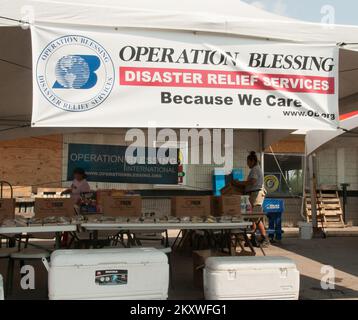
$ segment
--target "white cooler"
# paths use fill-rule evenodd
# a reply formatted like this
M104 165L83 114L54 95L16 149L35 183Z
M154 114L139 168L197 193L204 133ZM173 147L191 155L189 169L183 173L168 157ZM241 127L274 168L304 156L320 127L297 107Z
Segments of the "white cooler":
M107 249L73 250L60 250L56 251L51 254L51 262L48 268L49 273L48 277L49 299L137 299L167 299L168 295L169 279L169 268L167 256L162 252L158 250L150 248L134 248L132 249Z
M290 259L282 257L209 257L206 261L203 275L204 279L204 292L206 300L298 300L299 294L299 273L294 262Z

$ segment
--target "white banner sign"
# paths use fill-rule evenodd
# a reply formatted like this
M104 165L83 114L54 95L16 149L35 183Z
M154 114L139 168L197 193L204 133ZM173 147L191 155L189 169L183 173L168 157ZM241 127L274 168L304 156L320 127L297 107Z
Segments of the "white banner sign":
M276 42L233 37L180 32L96 29L63 29L44 26L32 27L33 65L33 126L54 127L155 127L184 128L251 128L274 129L335 129L338 124L338 48L333 45L284 44Z

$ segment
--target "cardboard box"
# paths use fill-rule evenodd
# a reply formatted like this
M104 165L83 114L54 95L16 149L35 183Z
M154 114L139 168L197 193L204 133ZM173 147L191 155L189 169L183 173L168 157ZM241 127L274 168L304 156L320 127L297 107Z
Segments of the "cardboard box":
M222 195L224 196L217 197L213 197L213 211L215 216L237 216L241 215L241 196L239 195Z
M211 201L211 196L176 196L171 199L171 214L176 217L182 217L207 216L211 215L212 208Z
M43 218L51 216L65 216L70 217L75 215L74 207L75 203L73 199L69 198L36 198L34 208L35 218Z
M219 251L211 250L199 250L197 251L193 251L192 255L193 259L193 282L195 287L198 288L202 289L203 287L203 270L205 266L205 260L209 257L227 256L228 254Z
M130 217L141 217L142 213L142 200L140 196L136 195L129 195L127 196L104 196L102 204L103 206L103 212L105 216L110 216L117 217L115 216Z
M0 225L4 220L9 219L14 219L15 217L15 199L0 199Z
M241 187L231 184L229 184L222 189L221 190L221 194L224 195L243 195L245 192L245 187Z
M97 212L99 213L103 213L103 199L107 197L114 196L124 196L126 193L127 192L123 190L109 189L106 189L102 190L97 190L96 194L97 196L97 202L96 200L97 206Z
M47 197L45 196L52 197L57 197L61 196L61 193L67 189L65 188L37 188L37 195L43 197Z

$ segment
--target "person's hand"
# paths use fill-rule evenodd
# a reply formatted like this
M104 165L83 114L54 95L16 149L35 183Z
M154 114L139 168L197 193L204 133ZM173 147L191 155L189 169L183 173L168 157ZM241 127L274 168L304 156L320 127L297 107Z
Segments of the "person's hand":
M233 186L241 186L241 183L239 182L240 181L232 180L230 184Z

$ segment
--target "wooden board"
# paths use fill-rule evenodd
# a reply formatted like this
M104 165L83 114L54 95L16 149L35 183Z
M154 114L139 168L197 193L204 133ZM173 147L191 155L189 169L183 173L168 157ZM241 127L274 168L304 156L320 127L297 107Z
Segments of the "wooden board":
M61 187L62 169L62 135L52 135L50 136L36 137L0 142L0 180L5 180L13 185L26 186L34 186L38 185L42 186Z
M296 136L298 137L292 137L284 139L276 143L271 146L273 152L278 153L287 153L300 154L304 154L305 152L305 144L304 137ZM264 152L271 152L271 148L267 148Z

